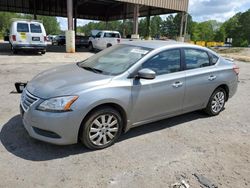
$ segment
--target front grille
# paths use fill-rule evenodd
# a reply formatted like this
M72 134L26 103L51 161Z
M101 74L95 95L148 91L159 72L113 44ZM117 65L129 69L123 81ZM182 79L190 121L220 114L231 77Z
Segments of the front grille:
M38 98L29 93L27 90L25 90L22 92L21 101L21 106L23 107L24 111L27 111L31 105L35 103L38 99Z

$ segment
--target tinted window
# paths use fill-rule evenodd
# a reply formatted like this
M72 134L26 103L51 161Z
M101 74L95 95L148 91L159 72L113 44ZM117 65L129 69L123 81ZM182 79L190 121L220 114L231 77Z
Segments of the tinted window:
M177 50L170 50L163 52L160 53L149 60L142 65L142 68L147 68L151 69L156 72L157 75L167 74L177 72L181 70L181 65L180 50L176 49Z
M191 49L185 49L185 57L186 69L194 69L209 66L209 57L207 53L207 52L201 50Z
M100 38L102 33L103 32L100 32L94 37L99 38Z
M29 32L29 28L27 23L17 23L17 32Z
M31 33L42 33L42 30L40 24L30 24Z
M106 38L120 38L120 35L117 33L105 33L104 36Z
M219 58L215 55L214 54L210 54L210 60L212 65L215 65L217 62Z

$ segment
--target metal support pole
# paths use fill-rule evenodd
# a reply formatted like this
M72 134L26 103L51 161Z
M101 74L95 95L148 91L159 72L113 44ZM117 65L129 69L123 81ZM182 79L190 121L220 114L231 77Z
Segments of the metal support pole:
M186 38L187 30L188 14L187 12L185 15L185 19L184 32L184 40Z
M146 33L147 37L150 38L150 15L151 17L150 12L150 8L148 11L147 20Z
M75 51L75 33L73 29L73 0L67 0L67 11L68 25L68 29L69 30L65 31L66 39L66 52L70 53L74 53Z
M134 5L134 9L133 22L133 38L139 38L138 33L138 24L139 10L139 5L135 4L137 5Z
M78 6L77 1L75 1L74 14L74 24L75 36L77 33L77 19L78 11L77 13Z
M183 35L183 29L184 17L184 13L182 11L181 17L180 30L180 37L184 36Z
M73 0L67 0L67 11L68 25L68 30L73 30Z
M33 16L34 20L37 20L37 11L36 0L34 0L34 5L33 3L34 8L33 6L34 10L34 15Z

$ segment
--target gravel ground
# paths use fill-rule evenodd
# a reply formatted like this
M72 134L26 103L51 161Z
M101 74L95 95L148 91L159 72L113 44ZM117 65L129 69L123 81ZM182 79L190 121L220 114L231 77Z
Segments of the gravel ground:
M63 49L51 48L49 53L42 56L33 54L10 55L9 50L6 45L0 44L0 99L1 103L0 108L0 187L32 187L61 187L122 187L126 188L149 187L174 187L173 184L183 180L193 188L205 187L200 184L194 174L203 175L206 181L223 188L250 188L250 182L250 91L250 63L237 62L241 69L239 86L237 94L227 103L224 111L218 117L207 117L203 112L195 112L136 128L121 136L120 140L112 147L99 151L91 151L86 149L80 144L68 146L56 146L41 142L30 138L23 127L19 113L19 101L20 95L12 92L16 81L27 81L41 71L58 65L72 63L85 58L93 54L87 52L83 53L69 54L63 53Z

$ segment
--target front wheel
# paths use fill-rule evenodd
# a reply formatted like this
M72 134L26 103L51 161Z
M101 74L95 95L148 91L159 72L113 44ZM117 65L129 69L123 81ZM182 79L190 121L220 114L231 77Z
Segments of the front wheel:
M210 115L213 116L215 116L219 114L224 108L224 107L226 100L226 93L224 89L223 88L220 88L216 89L210 98L206 108L205 107L205 112Z
M113 108L109 107L104 107L106 108L99 109L90 114L87 118L86 121L83 122L82 127L83 125L82 130L80 138L83 144L87 147L91 149L102 149L110 146L116 142L120 135L122 130L123 122L122 124L122 119L120 113L118 112Z

